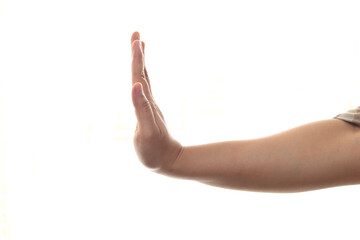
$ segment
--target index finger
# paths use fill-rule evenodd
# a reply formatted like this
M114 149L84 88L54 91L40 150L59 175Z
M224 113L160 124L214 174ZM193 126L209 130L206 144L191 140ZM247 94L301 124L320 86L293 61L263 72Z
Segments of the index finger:
M151 92L149 83L146 74L144 59L143 46L142 42L139 39L140 36L138 32L134 32L131 38L132 44L132 82L133 86L136 82L140 82L143 86L143 89L146 97L151 101L154 101Z

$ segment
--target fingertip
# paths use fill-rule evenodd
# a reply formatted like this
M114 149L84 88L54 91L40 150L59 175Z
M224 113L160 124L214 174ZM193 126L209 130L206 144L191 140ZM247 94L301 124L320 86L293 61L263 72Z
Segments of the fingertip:
M133 86L132 91L132 98L134 106L134 107L139 106L139 103L143 101L147 101L147 99L144 93L142 84L140 82L136 82Z
M144 95L142 94L143 92L143 88L141 83L140 82L136 82L133 86L133 91L135 96Z
M139 40L140 38L140 33L137 31L136 31L132 34L131 38L131 42L132 44L135 40Z

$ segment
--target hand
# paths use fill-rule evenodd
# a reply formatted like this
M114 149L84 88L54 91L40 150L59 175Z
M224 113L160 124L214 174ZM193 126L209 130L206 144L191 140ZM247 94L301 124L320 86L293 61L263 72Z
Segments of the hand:
M141 162L146 166L156 171L163 172L170 169L172 165L182 151L182 145L172 138L169 133L162 113L156 104L152 95L150 83L144 60L144 53L145 43L140 40L140 36L138 32L134 32L131 37L132 49L132 99L137 119L137 123L134 138L134 142L135 150Z

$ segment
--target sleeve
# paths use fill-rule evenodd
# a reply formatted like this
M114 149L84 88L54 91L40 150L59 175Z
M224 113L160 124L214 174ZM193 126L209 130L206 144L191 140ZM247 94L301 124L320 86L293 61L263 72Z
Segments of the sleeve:
M344 113L339 114L333 119L338 119L354 124L358 126L360 126L360 106L358 107L350 110Z

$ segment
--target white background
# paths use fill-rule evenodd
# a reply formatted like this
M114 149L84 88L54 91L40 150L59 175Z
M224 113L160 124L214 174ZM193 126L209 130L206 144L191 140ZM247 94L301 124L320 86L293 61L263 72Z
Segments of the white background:
M154 95L164 115L172 135L184 145L189 145L236 139L246 139L265 136L313 121L331 118L348 109L360 105L360 6L358 1L282 1L278 0L226 1L200 1L42 0L0 0L0 239L253 239L359 239L360 186L347 186L293 194L260 193L222 189L194 182L170 178L153 173L141 165L134 152L132 138L136 121L131 99L130 56L130 37L133 31L140 31L142 39L146 42L146 60Z

